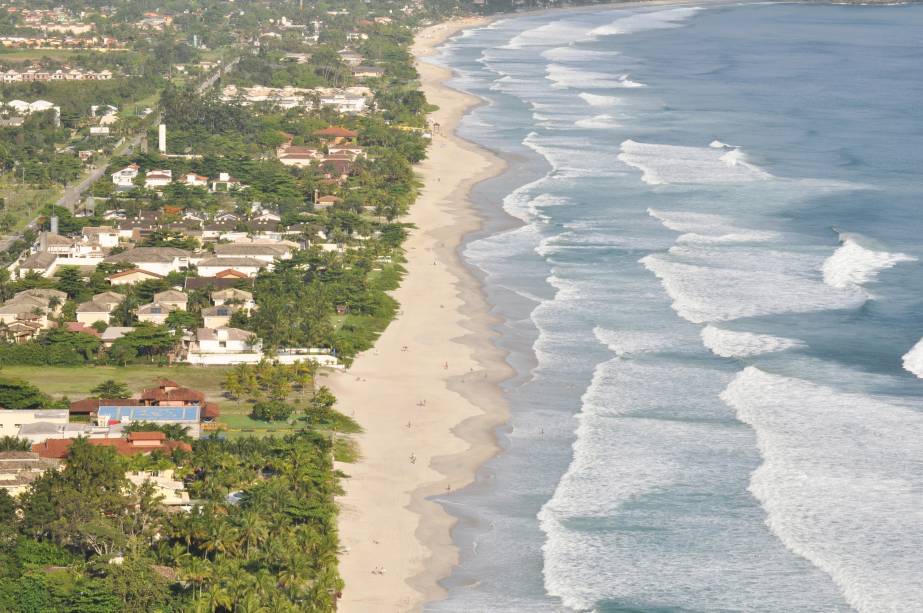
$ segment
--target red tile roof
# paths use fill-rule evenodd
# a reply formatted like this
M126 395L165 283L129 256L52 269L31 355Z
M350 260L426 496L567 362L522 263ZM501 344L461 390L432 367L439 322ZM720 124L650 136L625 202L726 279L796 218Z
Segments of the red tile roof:
M163 275L148 271L138 268L131 269L115 273L109 276L108 279L112 279L117 278L135 273L141 273L157 278L164 278Z
M205 401L205 397L203 393L188 388L178 387L174 389L166 389L159 387L144 390L141 395L141 400L152 402L178 401L203 404Z
M330 137L335 137L354 138L358 136L358 133L343 127L337 126L331 126L322 130L314 131L313 136Z
M137 431L128 433L128 442L139 441L162 441L166 440L166 436L163 432L155 431Z
M69 409L72 414L89 414L96 413L100 406L144 406L145 403L141 400L135 399L108 399L87 398L72 402Z
M177 449L190 452L192 447L185 442L150 438L137 438L129 440L120 438L89 438L88 441L90 445L113 447L118 455L133 455L150 453L157 450L168 453ZM32 452L44 458L63 459L67 457L70 447L74 439L49 439L41 443L37 443L32 446ZM133 444L133 440L161 440L160 444L156 446L138 446ZM139 434L147 435L156 434L163 437L163 433L131 433L129 436Z

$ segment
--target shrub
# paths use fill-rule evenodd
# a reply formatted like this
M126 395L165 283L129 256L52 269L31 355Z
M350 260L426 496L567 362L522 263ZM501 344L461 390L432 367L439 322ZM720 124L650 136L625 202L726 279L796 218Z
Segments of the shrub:
M275 401L259 402L255 404L251 413L251 418L263 421L279 421L288 419L294 411L294 407L284 402Z

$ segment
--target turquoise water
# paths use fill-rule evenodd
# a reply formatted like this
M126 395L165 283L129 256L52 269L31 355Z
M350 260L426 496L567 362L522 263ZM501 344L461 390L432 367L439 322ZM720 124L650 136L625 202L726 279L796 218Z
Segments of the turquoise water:
M439 59L460 73L454 84L488 101L465 118L462 133L510 160L509 172L476 188L475 196L489 222L462 250L504 322L497 328L518 374L506 386L512 420L499 434L504 451L481 470L476 485L440 500L461 520L454 533L462 563L445 582L450 597L430 611L923 611L923 343L923 247L919 239L923 225L923 8L762 4L700 8L590 9L509 18L453 39Z

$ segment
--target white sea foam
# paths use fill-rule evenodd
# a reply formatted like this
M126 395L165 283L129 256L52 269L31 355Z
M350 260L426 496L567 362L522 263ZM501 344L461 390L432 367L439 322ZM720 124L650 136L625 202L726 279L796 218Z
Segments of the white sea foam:
M677 238L677 243L727 244L776 241L783 237L780 233L766 230L754 230L737 226L727 217L719 215L682 211L667 211L648 208L648 214L657 219L667 228L683 234Z
M624 163L642 171L642 181L652 185L677 183L684 184L708 184L741 183L770 179L771 175L748 161L746 155L738 149L728 151L706 147L695 147L642 143L631 140L627 140L622 143L618 159Z
M799 340L769 335L727 330L713 325L708 325L701 330L701 337L705 346L715 354L721 357L748 357L761 354L781 351L792 348L803 346L805 344Z
M858 235L846 233L841 233L841 246L823 263L822 270L825 282L829 285L840 288L862 285L875 280L881 271L891 268L899 263L916 261L916 258L902 253L891 253L883 251L876 251L865 247L861 244L862 238Z
M610 107L619 105L621 102L620 98L613 96L601 95L582 92L578 96L591 106L596 107Z
M918 377L923 379L923 338L903 356L902 360L904 369L912 373Z
M710 148L719 149L728 149L733 147L723 142L718 140L713 140L709 145Z
M810 269L813 259L794 254L778 253L774 254L764 250L745 251L726 249L713 252L684 250L680 247L673 247L671 253L646 256L639 261L658 277L672 301L672 307L683 318L694 323L724 321L745 317L794 312L809 312L833 309L851 309L860 307L869 297L863 291L851 288L833 288L810 276ZM676 256L699 253L694 264L679 261Z
M606 114L602 114L593 117L577 120L574 125L578 127L590 129L612 129L622 127L619 123L612 115Z
M556 47L542 52L541 56L546 59L555 62L595 61L597 61L616 56L618 53L614 51L601 51L582 49L571 46L565 46L561 47Z
M698 7L682 7L678 8L640 13L620 18L608 24L591 30L590 35L594 37L629 34L644 31L680 27L690 18L702 10Z
M668 348L677 346L677 340L666 334L639 330L613 330L600 327L596 327L593 332L599 342L607 346L609 350L617 356L624 357L640 354L654 353Z
M506 49L520 49L537 46L561 45L586 38L589 28L580 24L562 20L549 23L532 29L526 30L517 35L501 48Z
M563 89L567 88L576 89L638 88L646 85L632 80L628 74L615 75L599 72L584 70L563 64L551 63L546 68L547 79L553 82L552 88Z
M752 474L750 490L766 509L768 525L787 547L830 575L852 607L862 612L923 611L923 533L920 529L920 510L923 504L923 413L867 395L840 392L803 380L769 374L751 366L740 373L721 396L756 433L763 464Z

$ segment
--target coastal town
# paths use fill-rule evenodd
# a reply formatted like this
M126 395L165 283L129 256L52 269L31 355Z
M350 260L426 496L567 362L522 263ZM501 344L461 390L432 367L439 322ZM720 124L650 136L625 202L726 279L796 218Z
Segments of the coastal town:
M9 611L306 611L348 610L362 598L366 573L389 583L384 567L357 550L355 580L340 571L349 548L340 539L344 478L360 457L378 452L362 442L364 402L340 398L346 380L365 381L352 367L360 355L378 356L376 341L406 305L402 285L413 251L430 251L407 242L419 222L411 213L430 178L418 173L438 132L410 52L414 32L459 10L454 4L370 2L333 8L312 3L192 1L155 7L127 2L49 4L9 0L0 3L0 516L3 526L0 610ZM430 286L435 292L452 282L447 275ZM364 491L369 485L359 473L353 482ZM366 526L346 529L357 539Z

